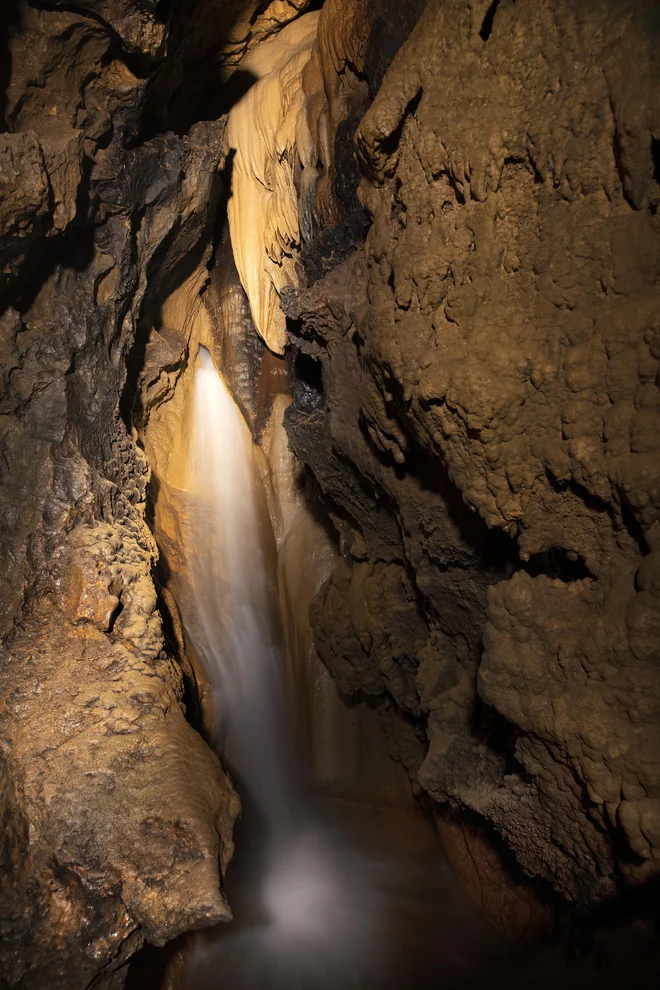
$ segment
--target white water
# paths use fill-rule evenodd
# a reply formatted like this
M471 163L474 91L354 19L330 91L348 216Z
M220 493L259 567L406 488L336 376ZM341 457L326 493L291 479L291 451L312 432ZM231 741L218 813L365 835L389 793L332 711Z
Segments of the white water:
M218 742L272 832L288 829L300 796L292 775L292 757L285 725L280 653L267 580L256 497L251 438L247 426L205 348L200 348L195 371L194 422L191 452L191 469L199 501L189 564L198 615L192 635L214 690Z
M405 811L396 816L383 807L362 808L362 832L353 808L353 833L328 821L328 805L312 804L304 792L296 763L285 702L275 592L270 588L264 538L270 521L261 507L260 479L253 463L254 448L249 430L206 349L200 349L195 368L194 414L189 461L194 505L184 552L194 594L183 617L187 634L213 683L218 751L232 774L244 805L244 818L238 829L235 861L230 864L226 886L235 921L197 936L189 960L186 990L407 990L411 987L449 984L467 988L475 932L479 943L487 942L434 851L417 854L404 837L415 833L415 823ZM395 842L384 846L378 840L389 831Z
M205 348L200 348L195 371L194 427L189 462L197 498L192 546L186 548L197 614L186 619L186 628L213 684L219 750L228 762L240 793L259 818L258 839L246 843L254 864L244 864L243 899L248 899L248 925L239 919L214 939L198 946L193 986L205 989L216 986L263 989L284 986L302 989L361 986L360 971L371 950L369 938L373 916L369 883L355 853L343 843L340 834L322 825L305 800L294 760L283 689L280 646L266 570L250 432Z

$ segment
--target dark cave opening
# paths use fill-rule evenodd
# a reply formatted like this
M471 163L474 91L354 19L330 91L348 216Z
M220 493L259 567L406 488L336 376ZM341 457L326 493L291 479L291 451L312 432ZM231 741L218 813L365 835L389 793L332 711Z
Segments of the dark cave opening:
M118 601L116 605L109 616L107 629L109 633L113 632L116 622L125 608L121 598L121 590L118 594Z
M593 580L594 576L589 570L583 559L573 551L567 551L560 547L551 547L546 551L531 555L528 560L521 565L522 569L533 577L543 574L567 583L585 580Z
M494 22L500 0L492 0L492 1L485 14L479 33L480 37L484 42L488 41L492 32Z
M656 183L660 184L660 139L656 138L651 138L651 156L653 167L653 178Z
M310 412L322 408L325 403L323 366L322 362L299 349L295 354L292 366L292 383L294 402L297 409L304 412Z

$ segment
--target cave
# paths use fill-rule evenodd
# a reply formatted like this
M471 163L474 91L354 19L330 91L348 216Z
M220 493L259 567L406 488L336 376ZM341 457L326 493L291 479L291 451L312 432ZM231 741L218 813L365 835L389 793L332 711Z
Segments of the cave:
M660 966L660 8L655 0L3 0L0 21L0 990L414 990L418 987L647 988Z

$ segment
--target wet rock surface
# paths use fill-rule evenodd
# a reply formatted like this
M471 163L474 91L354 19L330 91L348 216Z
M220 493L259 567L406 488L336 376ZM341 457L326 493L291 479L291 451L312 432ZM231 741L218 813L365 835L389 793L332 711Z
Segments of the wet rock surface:
M534 927L540 915L524 879L538 878L564 899L591 906L654 882L660 853L659 708L660 495L659 305L660 87L655 56L660 27L653 2L430 0L327 1L300 46L277 77L261 75L259 46L310 6L303 0L233 3L132 0L16 2L4 7L0 159L0 697L0 987L120 988L129 958L147 937L154 944L230 916L221 888L238 803L219 763L185 719L197 688L172 599L152 581L158 552L145 520L157 486L137 441L149 427L168 458L176 439L163 409L185 399L191 355L201 340L230 370L234 393L258 437L281 392L284 363L265 353L256 332L288 356L293 401L285 417L290 443L323 496L340 538L340 559L310 608L316 648L343 692L369 697L381 717L392 751L432 807L446 846L485 909L511 932ZM232 162L222 113L242 95L251 109L242 126L255 154ZM215 216L229 190L244 243L231 234L240 286ZM489 853L493 834L504 840L523 876L518 888ZM267 203L244 217L259 176L267 178ZM159 611L170 611L166 637Z
M659 267L658 188L653 138L660 116L660 83L652 53L658 25L650 4L467 3L430 3L357 129L356 146L363 177L358 193L371 221L364 248L313 285L283 294L293 342L322 365L323 407L291 409L286 426L295 452L312 470L338 518L344 556L312 607L317 647L345 692L361 689L376 697L402 760L441 808L468 809L495 826L528 876L542 877L565 898L592 903L658 875L660 798L657 773L659 707L657 600L653 577L658 537L659 416L656 347ZM630 94L644 91L643 108Z

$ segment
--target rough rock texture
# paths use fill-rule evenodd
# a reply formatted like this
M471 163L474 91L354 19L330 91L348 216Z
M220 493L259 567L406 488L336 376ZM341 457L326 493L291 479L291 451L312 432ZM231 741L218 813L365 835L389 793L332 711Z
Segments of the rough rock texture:
M264 426L270 412L271 396L264 394L264 378L269 377L263 364L268 360L266 349L253 324L248 301L239 279L233 257L228 227L225 226L214 254L213 262L204 291L204 303L209 315L210 333L208 342L216 361L255 437ZM282 391L289 387L284 361L273 357L270 364Z
M145 938L158 944L187 929L229 919L221 878L230 854L237 800L218 761L184 719L182 671L167 653L151 573L158 552L144 519L149 467L125 425L143 368L149 330L158 320L160 303L199 263L207 250L220 189L222 124L199 124L183 139L170 134L145 140L140 128L151 77L171 38L159 3L108 0L102 4L12 4L13 22L6 42L10 56L3 113L7 133L0 135L0 253L2 269L0 331L1 561L0 758L2 762L0 884L0 985L33 989L122 986L126 961ZM175 374L178 340L159 324L150 346L159 348ZM150 380L151 402L159 384Z
M660 639L657 563L660 554L659 227L660 82L655 54L660 26L653 3L431 1L358 128L356 146L363 177L359 192L371 222L364 249L309 288L284 293L292 340L318 363L316 408L291 411L288 436L339 515L344 557L313 607L318 648L345 692L360 688L375 695L418 785L442 805L473 811L500 831L527 875L545 878L565 898L594 902L657 875L660 855Z
M260 354L231 266L209 267L222 170L233 218L232 247L256 325L275 351L292 342L293 403L287 416L290 441L321 489L340 535L341 559L311 608L317 648L344 692L372 695L395 752L444 824L466 812L502 834L523 870L572 900L593 902L657 875L659 852L659 432L660 119L657 50L660 22L651 0L433 0L389 70L387 66L419 16L422 0L334 0L286 30L298 41L286 53L287 38L267 40L309 5L303 1L14 0L3 7L0 158L0 592L3 651L0 663L0 985L11 987L121 987L127 959L145 937L155 942L229 916L220 888L237 802L218 762L185 721L182 697L195 676L167 653L152 575L157 552L144 518L150 470L129 426L145 431L185 389L193 344L204 339L245 375L235 388L259 435L259 403L248 409L254 382L282 372ZM288 621L307 652L309 631L294 608L298 529L282 527L281 583L291 597ZM222 124L208 123L235 100L224 162ZM182 653L183 637L172 596L169 633ZM479 866L482 898L504 912ZM241 324L239 340L215 332L228 318ZM307 594L326 564L309 559ZM271 421L266 442L283 448Z

